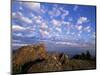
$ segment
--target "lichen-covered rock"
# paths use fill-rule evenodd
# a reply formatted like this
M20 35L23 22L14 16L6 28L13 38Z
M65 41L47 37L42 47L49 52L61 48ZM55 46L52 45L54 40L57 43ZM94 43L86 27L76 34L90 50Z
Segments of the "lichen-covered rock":
M27 72L29 73L36 72L47 72L54 71L58 71L62 70L62 66L60 62L59 62L55 56L47 56L47 59L45 60L32 65L28 70Z
M43 44L41 44L37 45L25 46L24 46L18 49L18 50L13 56L13 60L12 58L13 62L13 69L15 70L20 69L22 65L28 62L34 61L38 59L45 59L46 57L46 52L45 48Z
M65 62L68 61L68 57L65 57L68 55L56 53L54 54L47 54L46 58L47 57L45 60L44 60L35 64L33 62L33 65L28 69L27 73L40 72L46 72L55 71L59 71L63 70L63 64L67 63Z
M37 59L45 59L46 55L46 53L45 48L43 44L40 44L38 45L26 46L19 48L17 54L16 53L14 59L13 57L14 61L13 62L17 64L22 64L27 62L36 60Z

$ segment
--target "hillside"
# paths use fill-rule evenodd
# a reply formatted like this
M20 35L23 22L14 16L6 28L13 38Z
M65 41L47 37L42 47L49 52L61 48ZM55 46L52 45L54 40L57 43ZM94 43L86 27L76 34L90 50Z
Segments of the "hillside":
M46 50L44 44L37 44L39 45L34 45L26 46L22 47L15 51L17 52L13 53L12 64L13 64L12 69L12 70L14 74L21 73L30 73L45 72L58 71L73 70L78 70L82 69L80 70L84 69L82 70L87 69L95 69L96 67L96 65L94 64L96 64L94 60L84 59L85 60L81 59L75 59L73 58L71 59L68 57L69 56L63 53L50 53L46 52Z

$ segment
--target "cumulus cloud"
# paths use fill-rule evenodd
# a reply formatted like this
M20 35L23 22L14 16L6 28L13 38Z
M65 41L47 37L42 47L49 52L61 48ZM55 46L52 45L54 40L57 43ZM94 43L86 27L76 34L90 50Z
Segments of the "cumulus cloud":
M62 43L58 42L57 44L64 44L77 46L75 45L78 44L79 46L79 43L76 43L76 39L78 39L77 41L81 42L80 41L78 40L82 39L83 40L82 42L84 42L84 40L82 38L84 38L84 34L86 38L88 36L87 33L87 32L91 32L92 31L91 27L93 26L86 26L82 24L86 23L87 25L88 19L87 17L81 16L77 19L77 21L76 20L76 18L78 14L76 14L76 16L73 14L70 15L70 12L74 11L73 12L78 10L79 6L76 5L75 4L71 10L73 11L65 10L68 8L64 6L64 7L62 6L58 8L58 6L53 6L49 8L48 9L48 4L46 7L44 4L40 5L40 3L25 2L21 2L22 6L17 6L18 10L15 10L15 8L13 13L12 11L12 20L14 24L16 24L15 19L17 19L17 22L20 24L25 24L25 26L25 27L18 25L12 25L12 30L17 31L17 34L16 32L12 32L14 33L14 36L18 36L19 39L19 35L21 37L29 37L38 36L40 39L42 35L45 38L51 39L53 38L54 40L59 39L59 40L63 40L65 41L66 37L68 41L69 40L73 40L69 42L61 42ZM92 37L92 33L88 33L90 38L91 35ZM17 11L19 10L24 10L22 11ZM27 28L26 26L27 24L28 26ZM28 14L28 15L25 14L29 13ZM48 18L48 20L45 19ZM28 12L23 12L26 11ZM76 21L76 23L74 22L75 21ZM43 9L42 7L43 5ZM82 15L81 13L80 15ZM51 21L48 21L49 20ZM50 35L50 38L49 37ZM74 36L76 37L73 37ZM16 43L16 40L15 41Z
M19 12L12 12L12 18L19 18L24 15L22 13L18 11Z
M26 23L32 23L32 20L27 17L26 17L20 12L13 13L15 12L12 13L12 18L14 18Z
M21 33L13 33L14 36L19 37L23 37L25 36Z
M88 26L84 28L84 31L89 32L91 32L91 28L92 27Z
M59 32L63 31L61 29L61 28L56 27L56 30Z
M87 17L82 17L84 16L80 17L77 21L77 24L81 24L87 22L88 21Z
M46 12L47 11L43 9L39 9L41 10L41 13L45 14Z
M34 16L33 20L38 24L41 24L42 22L42 17L40 16Z
M40 3L28 2L23 2L24 6L31 10L36 12L39 13L40 9Z
M48 15L49 14L51 18L60 16L61 15L61 11L55 7L53 7L52 10L48 11Z
M43 22L41 20L37 19L36 22L37 24L41 24Z
M67 16L69 15L69 11L64 9L61 7L60 6L59 10L64 13L61 15L61 18L63 19Z
M60 10L56 10L56 15L54 16L60 16L61 15L61 11Z
M67 21L62 21L62 24L67 25L71 25L71 22Z
M78 28L77 29L78 31L77 36L80 37L83 31L83 27L84 26L80 25L76 27Z
M43 18L40 16L34 16L34 19L37 19L35 20L39 19L39 20Z
M12 25L12 30L15 31L21 31L26 30L26 28L19 25Z
M52 19L51 23L55 26L61 26L61 22L59 20L53 19Z
M40 27L42 30L46 30L48 27L49 26L45 23L42 23L40 26Z
M32 23L32 20L28 18L23 16L21 19L23 21L27 23Z
M40 28L40 32L43 38L44 37L49 35L49 32L45 30L41 30Z
M78 25L75 27L79 30L80 30L84 27L82 25Z
M67 10L63 10L64 12L61 17L63 18L61 19L63 19L69 15L69 11Z

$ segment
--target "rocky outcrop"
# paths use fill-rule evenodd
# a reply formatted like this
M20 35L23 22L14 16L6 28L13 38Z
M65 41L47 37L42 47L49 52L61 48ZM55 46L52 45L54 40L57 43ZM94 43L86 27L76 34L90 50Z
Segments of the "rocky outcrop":
M71 70L86 69L92 69L96 68L95 61L86 60L78 59L69 59L69 56L68 58L67 54L62 53L58 53L54 52L52 53L46 52L46 50L44 44L37 44L39 45L34 45L26 46L19 48L13 55L13 60L12 58L13 65L13 69L12 69L14 74L24 73L28 73L43 72L49 72L58 71Z
M64 54L60 53L62 54L56 53L54 54L47 54L46 59L42 60L38 60L31 62L30 68L29 66L29 68L26 69L28 70L24 69L23 70L23 74L25 72L29 73L38 72L48 72L55 71L59 71L63 70L63 66L66 62L67 60L68 62L68 57ZM27 67L26 66L26 64L25 65L23 68ZM27 64L30 64L30 62L28 63Z
M18 52L16 52L14 58L13 59L13 63L16 63L17 65L22 64L28 62L33 61L37 59L45 59L46 57L46 53L45 48L43 44L41 44L37 45L25 46L18 49Z
M43 60L41 59L46 59L46 52L45 48L43 44L41 44L37 45L25 46L24 46L20 48L16 51L17 52L13 54L13 60L12 58L13 63L12 61L13 65L13 68L14 72L19 72L19 70L20 70L22 65L26 63L34 61L38 59Z

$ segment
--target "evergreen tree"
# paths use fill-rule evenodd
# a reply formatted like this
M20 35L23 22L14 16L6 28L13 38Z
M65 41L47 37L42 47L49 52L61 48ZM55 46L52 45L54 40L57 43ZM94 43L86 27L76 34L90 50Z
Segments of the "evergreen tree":
M91 59L91 55L89 51L86 52L86 57L87 59Z

